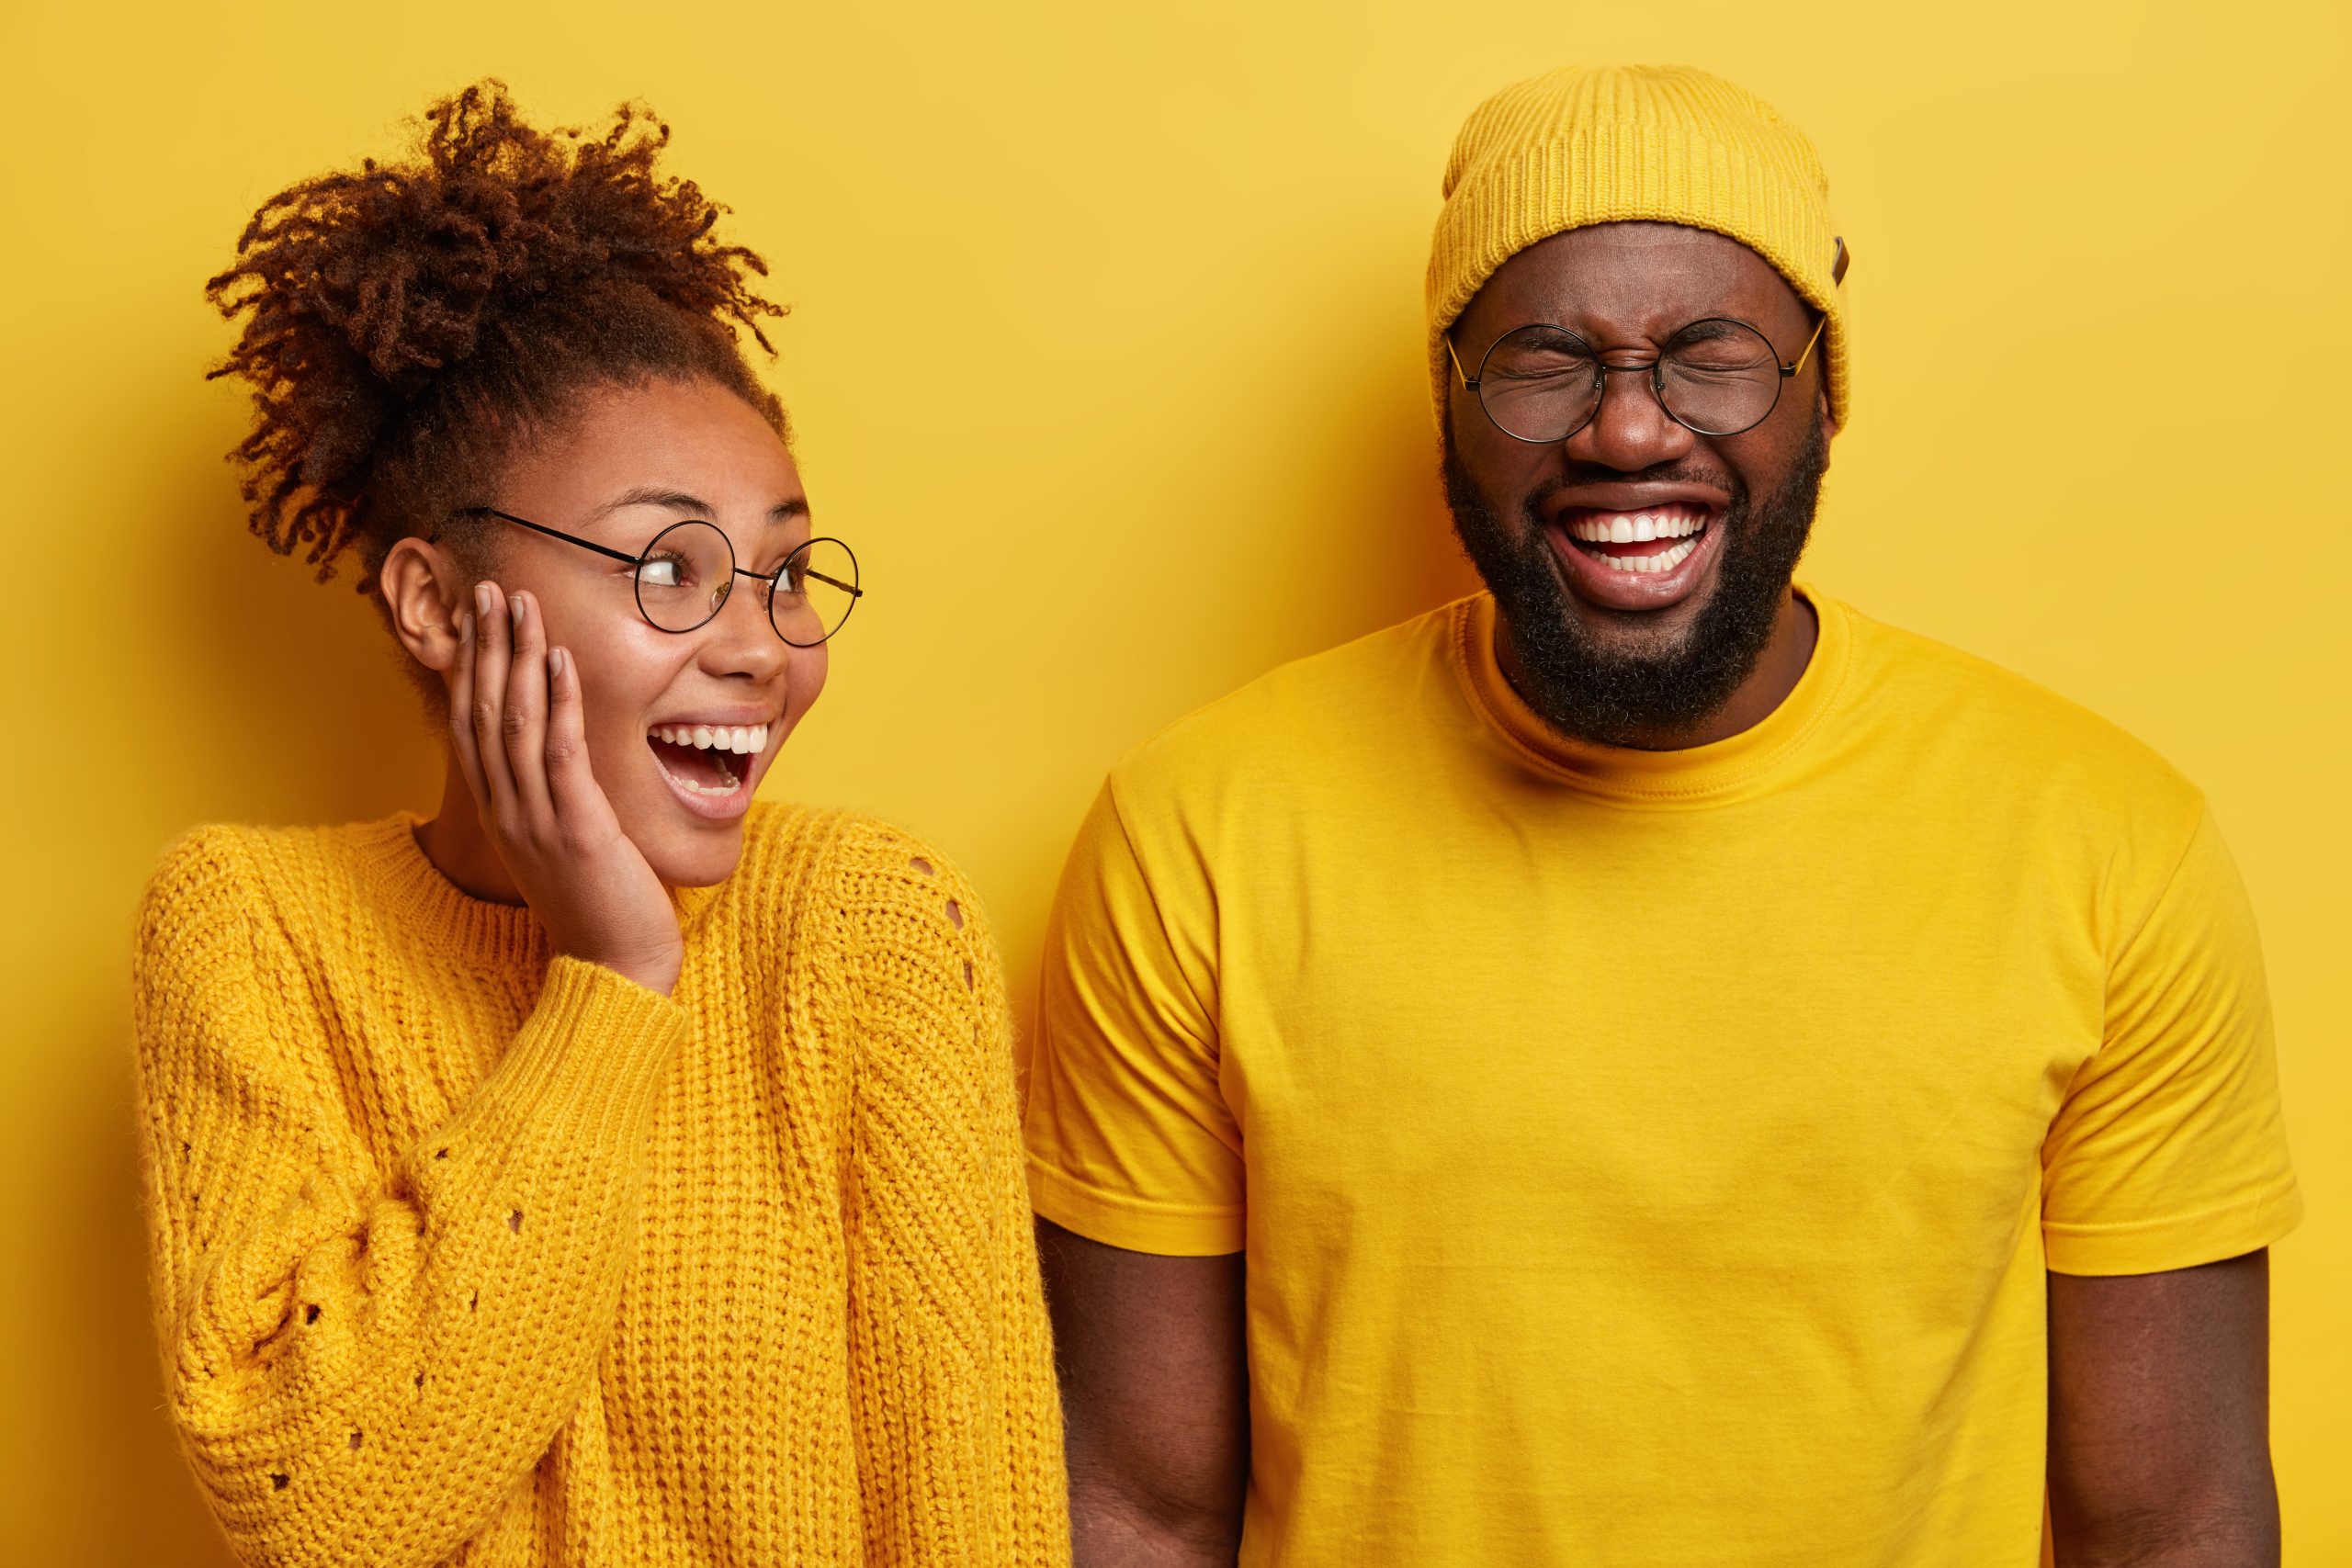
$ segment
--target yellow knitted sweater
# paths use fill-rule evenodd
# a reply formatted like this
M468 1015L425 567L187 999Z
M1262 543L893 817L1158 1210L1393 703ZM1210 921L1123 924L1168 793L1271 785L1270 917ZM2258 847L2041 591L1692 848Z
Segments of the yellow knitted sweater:
M152 883L139 931L136 995L141 1125L169 1404L201 1484L244 1561L270 1564L1059 1564L1069 1554L1057 1406L1023 1183L1007 1012L998 960L967 884L922 842L861 818L762 805L751 815L742 864L723 886L678 894L687 956L673 998L548 950L527 911L464 897L420 852L410 818L326 829L204 829L175 846Z

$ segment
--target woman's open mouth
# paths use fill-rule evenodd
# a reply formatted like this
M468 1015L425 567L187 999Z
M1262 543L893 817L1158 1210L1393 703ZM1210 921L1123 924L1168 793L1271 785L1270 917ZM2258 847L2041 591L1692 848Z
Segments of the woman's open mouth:
M735 816L748 803L749 786L756 761L767 747L771 727L763 724L748 726L656 726L648 731L648 744L662 774L684 805L702 816L724 817Z

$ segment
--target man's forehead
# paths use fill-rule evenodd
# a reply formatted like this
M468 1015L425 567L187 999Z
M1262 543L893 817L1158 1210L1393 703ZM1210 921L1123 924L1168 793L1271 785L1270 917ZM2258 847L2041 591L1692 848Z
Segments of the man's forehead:
M1712 230L1657 221L1630 221L1585 225L1547 237L1510 257L1489 278L1471 310L1486 305L1655 311L1680 325L1690 310L1736 311L1744 314L1781 308L1802 313L1804 302L1770 262L1737 240Z

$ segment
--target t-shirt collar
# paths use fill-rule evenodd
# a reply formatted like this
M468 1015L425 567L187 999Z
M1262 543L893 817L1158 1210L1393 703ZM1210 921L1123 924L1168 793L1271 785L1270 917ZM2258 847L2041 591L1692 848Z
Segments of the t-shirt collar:
M1481 592L1455 605L1453 631L1453 663L1474 712L1520 762L1594 795L1629 802L1668 804L1711 803L1763 779L1798 752L1832 709L1844 685L1853 646L1849 610L1800 583L1795 591L1816 613L1819 634L1807 667L1788 697L1758 724L1723 740L1686 750L1658 751L1611 746L1561 736L1544 723L1511 686L1499 667L1493 646L1498 610L1492 594Z

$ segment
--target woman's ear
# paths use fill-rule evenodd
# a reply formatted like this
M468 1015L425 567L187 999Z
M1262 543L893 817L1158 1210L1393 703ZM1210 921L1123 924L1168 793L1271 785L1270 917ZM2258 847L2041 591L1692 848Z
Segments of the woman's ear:
M455 667L459 643L459 619L468 596L465 575L447 550L413 536L397 542L387 554L379 573L379 584L393 633L413 658L430 671L446 673Z

